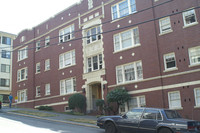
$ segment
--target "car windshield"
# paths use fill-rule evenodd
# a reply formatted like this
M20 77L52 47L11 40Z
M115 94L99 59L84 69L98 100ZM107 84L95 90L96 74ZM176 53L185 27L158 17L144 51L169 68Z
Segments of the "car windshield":
M181 118L183 118L178 114L179 113L173 110L164 110L166 115L168 119L172 119Z

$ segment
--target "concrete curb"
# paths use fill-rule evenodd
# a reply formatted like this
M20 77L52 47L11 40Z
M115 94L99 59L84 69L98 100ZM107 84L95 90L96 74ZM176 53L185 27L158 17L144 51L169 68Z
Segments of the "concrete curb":
M12 114L22 116L34 118L44 120L50 121L63 123L76 125L81 126L89 127L94 128L100 128L98 126L90 124L81 123L69 121L65 121L52 119L45 118L36 116L23 114L12 112L7 112L5 113Z

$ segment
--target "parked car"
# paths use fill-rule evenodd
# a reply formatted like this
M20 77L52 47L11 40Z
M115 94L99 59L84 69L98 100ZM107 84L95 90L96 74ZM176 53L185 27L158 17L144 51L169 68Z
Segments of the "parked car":
M105 116L98 118L97 122L97 126L104 129L106 133L200 133L200 122L192 120L188 120L181 117L176 111L167 109L149 108L134 108L125 114L121 116Z

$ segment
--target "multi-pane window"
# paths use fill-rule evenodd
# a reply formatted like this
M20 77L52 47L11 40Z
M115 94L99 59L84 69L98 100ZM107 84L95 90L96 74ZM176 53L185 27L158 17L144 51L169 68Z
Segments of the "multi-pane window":
M87 72L89 72L102 69L103 65L102 54L97 55L92 57L87 58Z
M37 86L36 89L36 97L40 97L41 95L41 90L40 86Z
M196 47L190 48L189 51L190 65L199 65L200 63L200 46L198 46Z
M24 90L19 90L17 93L18 98L18 102L23 102L27 101L27 90L26 89Z
M164 55L164 60L165 70L167 70L171 69L176 68L176 63L175 54L173 53L168 54Z
M59 65L60 63L59 67L60 69L70 66L75 65L75 50L71 50L73 51L70 51L66 53L60 55L59 58Z
M128 102L128 106L129 110L133 108L140 107L145 107L146 105L146 103L145 96L137 96L139 97L135 97L131 98L132 99Z
M11 45L11 38L7 37L4 37L3 35L2 40L2 44Z
M88 9L94 8L93 7L93 0L88 0Z
M37 63L36 66L36 74L39 73L40 73L41 69L40 71L41 67L40 69L40 63Z
M50 44L50 37L49 36L45 38L45 47L48 47Z
M118 3L119 4L114 5L110 8L112 8L112 18L113 20L126 16L135 12L136 12L136 4L135 0L124 0Z
M143 75L142 62L140 61L136 62L135 62L128 64L120 66L117 66L116 68L117 82L118 84L123 83L134 81L137 81L143 79Z
M76 78L72 78L68 79L62 80L60 82L60 95L63 95L75 92L76 90Z
M36 51L39 51L41 48L41 43L42 42L38 41L36 43Z
M10 59L11 57L11 52L10 51L2 50L1 55L2 58Z
M63 29L59 31L59 41L60 43L68 41L74 38L74 25L72 25L68 26L68 27Z
M27 74L28 76L28 69L27 68L23 68L23 69L18 70L17 75L17 81L22 81L27 79L28 78Z
M196 17L195 10L193 9L191 10L190 10L183 12L183 14L184 26L187 26L197 23L197 18Z
M160 19L159 22L160 28L160 32L161 34L166 33L170 31L172 31L171 26L170 17L165 17L167 18Z
M45 71L50 70L50 59L46 59L48 60L45 60Z
M88 30L87 33L87 44L89 44L98 40L101 40L101 31L100 26L96 26L98 27L94 27Z
M140 44L139 33L138 27L133 29L114 35L114 46L115 52L118 51L122 50L136 46Z
M181 101L180 92L178 91L174 92L169 92L168 94L169 108L172 109L176 109L181 108Z
M25 47L19 50L18 51L18 61L20 61L27 58L28 56L28 52L27 47Z
M0 86L5 87L9 87L10 85L10 80L9 79L5 79L1 78L0 81Z
M45 84L45 95L50 95L50 84Z
M5 64L1 64L1 72L10 73L10 65Z
M196 106L198 106L199 108L200 104L200 88L196 88L195 90L194 88L195 100Z

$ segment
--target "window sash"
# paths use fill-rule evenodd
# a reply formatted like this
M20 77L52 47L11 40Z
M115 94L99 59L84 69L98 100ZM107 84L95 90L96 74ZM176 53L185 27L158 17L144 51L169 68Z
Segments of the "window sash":
M36 73L40 73L41 69L40 71L40 63L37 63L36 66Z
M115 52L118 51L130 48L134 46L136 46L140 44L139 33L139 32L138 28L135 28L130 30L114 35L113 39L114 37L114 44Z
M37 86L36 89L36 97L40 97L41 95L41 90L40 86Z
M195 93L195 100L196 106L200 106L200 88L196 89L194 89Z
M45 45L46 47L50 45L50 37L49 36L45 38Z
M11 38L2 36L2 44L11 45Z
M87 34L87 44L89 44L93 42L97 41L101 39L101 31L100 26L96 27L95 27L91 29L90 29L86 32Z
M50 60L48 59L49 60L45 60L45 68L46 72L48 70L50 70Z
M18 61L20 61L28 57L27 53L28 55L28 51L27 48L23 48L23 49L18 50Z
M23 102L27 101L27 90L19 90L17 93L18 98L18 102Z
M11 52L10 51L2 50L1 58L2 57L3 58L10 59L11 57Z
M143 76L142 63L140 60L139 62L135 62L130 64L119 66L116 67L117 82L118 84L123 83L134 81L137 81L143 79Z
M170 17L166 17L168 18L164 18L159 21L160 25L160 33L164 33L170 30L171 30L171 26Z
M170 108L180 108L181 107L181 103L180 92L170 92L169 95L169 100Z
M1 77L0 82L0 86L5 87L10 87L10 79L2 79Z
M128 106L129 110L133 108L140 107L145 107L146 105L146 103L145 96L137 96L139 97L135 97L131 98L132 99L128 102Z
M41 49L41 45L40 41L37 41L36 44L36 51L39 51Z
M190 64L192 65L196 64L200 64L200 47L196 47L194 48L190 48L189 50Z
M45 87L45 95L50 95L50 84L46 84Z
M92 57L87 58L87 72L89 72L102 69L103 67L103 63L102 54L97 55Z
M68 41L74 38L74 25L72 25L68 27L64 29L62 29L59 33L59 41L60 43Z
M10 65L5 64L1 64L1 72L10 73Z
M174 54L169 54L164 56L165 62L165 69L169 69L177 67L176 66L175 54L173 53Z
M60 69L76 64L75 63L75 50L68 52L60 55L59 57L60 67L59 65Z
M20 81L25 80L29 77L27 77L28 73L28 69L26 68L18 70L17 75L17 81Z
M75 92L76 90L76 78L72 78L68 79L60 81L60 95L63 95Z
M184 12L183 13L183 17L185 26L192 24L196 22L197 22L195 11L193 8L192 10L191 10Z

